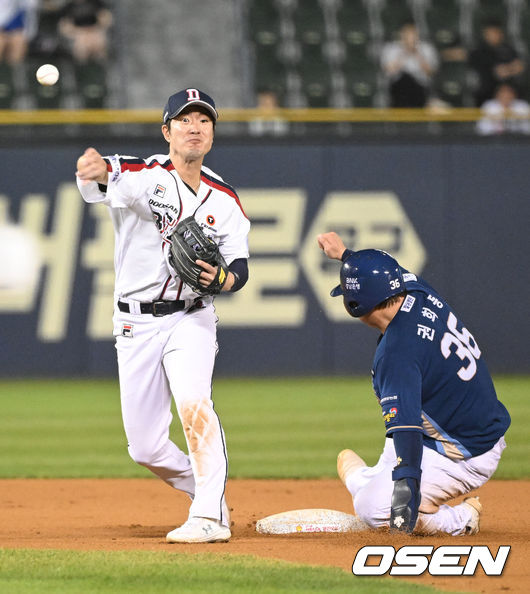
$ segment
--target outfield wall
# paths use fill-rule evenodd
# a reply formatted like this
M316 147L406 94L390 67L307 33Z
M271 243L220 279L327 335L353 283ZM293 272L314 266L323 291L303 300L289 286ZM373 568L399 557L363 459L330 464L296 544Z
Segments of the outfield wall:
M440 142L365 141L358 143L322 141L314 143L220 140L205 163L235 187L253 224L251 235L251 279L243 292L218 298L220 352L217 367L219 375L331 374L368 373L377 334L346 315L339 300L329 298L329 291L337 282L339 265L322 257L315 238L320 231L337 230L352 248L378 247L390 251L404 266L422 275L448 299L478 341L492 372L530 372L528 297L528 224L530 220L528 192L530 143L512 140ZM30 289L18 295L0 289L0 372L1 376L110 375L117 371L111 331L113 273L113 231L105 207L84 206L74 182L75 160L86 145L0 148L0 218L22 224L38 236L43 262L40 275ZM96 144L101 152L146 156L167 150L163 142L126 140Z

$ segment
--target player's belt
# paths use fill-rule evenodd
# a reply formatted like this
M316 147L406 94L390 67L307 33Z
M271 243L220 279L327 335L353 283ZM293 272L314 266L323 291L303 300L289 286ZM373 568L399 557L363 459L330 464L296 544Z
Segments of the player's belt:
M148 303L140 303L139 306L141 314L150 314L156 317L160 317L184 310L186 307L186 301L182 300L176 300L174 301L156 301ZM121 312L130 313L130 308L129 304L118 300L118 307Z

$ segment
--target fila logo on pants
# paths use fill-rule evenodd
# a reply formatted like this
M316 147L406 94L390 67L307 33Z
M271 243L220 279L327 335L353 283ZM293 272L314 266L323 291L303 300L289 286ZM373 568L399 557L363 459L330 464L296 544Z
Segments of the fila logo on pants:
M133 325L128 323L124 323L122 326L121 335L128 338L132 338L133 336Z

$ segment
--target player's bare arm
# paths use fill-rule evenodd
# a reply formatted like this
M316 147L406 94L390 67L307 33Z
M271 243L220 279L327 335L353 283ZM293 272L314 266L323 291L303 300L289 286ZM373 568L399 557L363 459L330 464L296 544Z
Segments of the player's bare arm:
M196 263L201 266L205 270L200 275L199 280L202 286L208 287L216 277L218 268L211 265L201 260L196 260ZM235 281L235 278L233 273L229 271L227 274L227 279L221 290L224 292L230 291Z
M108 181L108 176L107 165L103 158L97 150L93 148L87 148L77 161L77 167L76 176L83 181L95 181L102 184L107 185Z
M333 232L330 232L318 235L317 239L319 247L323 250L327 257L331 259L335 259L340 260L346 248L346 247L342 240L337 233Z

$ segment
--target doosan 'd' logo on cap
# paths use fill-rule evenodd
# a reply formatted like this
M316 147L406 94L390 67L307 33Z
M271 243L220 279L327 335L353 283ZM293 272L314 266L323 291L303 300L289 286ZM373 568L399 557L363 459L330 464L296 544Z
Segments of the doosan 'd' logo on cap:
M186 89L186 93L188 94L188 101L200 101L201 99L200 93L199 90L195 89Z

